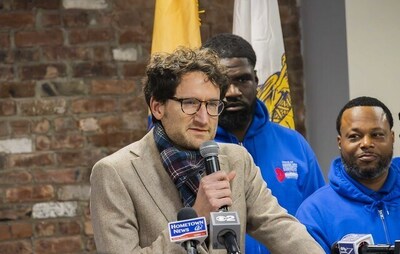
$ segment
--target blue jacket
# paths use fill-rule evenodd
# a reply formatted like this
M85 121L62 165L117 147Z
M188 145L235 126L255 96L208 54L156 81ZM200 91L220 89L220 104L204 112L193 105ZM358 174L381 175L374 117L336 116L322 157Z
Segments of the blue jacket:
M232 134L220 127L218 127L215 140L219 142L232 143L240 144L246 148L252 156L256 164L261 170L262 175L272 193L278 200L281 206L287 209L290 214L294 215L303 200L325 184L325 182L315 155L311 148L302 135L293 130L269 121L269 117L267 109L262 101L257 100L256 110L251 124L242 143ZM268 253L266 248L250 237L246 235L246 253Z
M392 163L396 165L398 165L396 166L400 168L400 157L395 157L397 158L393 158Z
M398 165L391 164L388 177L383 187L378 192L372 191L350 177L346 172L342 163L341 158L337 158L332 162L329 174L330 184L320 189L303 202L296 215L299 220L306 226L310 234L317 240L327 253L330 253L330 249L333 244L347 234L351 233L368 234L372 234L375 244L394 244L395 240L400 240L400 171Z

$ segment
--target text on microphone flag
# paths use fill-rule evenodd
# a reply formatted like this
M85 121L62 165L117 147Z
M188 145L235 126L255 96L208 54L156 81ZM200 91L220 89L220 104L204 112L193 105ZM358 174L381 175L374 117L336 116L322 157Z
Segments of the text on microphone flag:
M168 223L169 232L170 236L170 241L173 242L181 242L202 237L206 237L208 236L207 227L206 221L204 217L200 217L198 218L184 220L173 222Z

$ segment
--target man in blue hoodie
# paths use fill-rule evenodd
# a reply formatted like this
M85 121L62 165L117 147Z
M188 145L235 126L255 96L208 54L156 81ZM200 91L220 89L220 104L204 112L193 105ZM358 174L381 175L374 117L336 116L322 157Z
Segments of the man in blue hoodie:
M302 203L296 215L301 222L305 225L310 233L328 253L334 243L349 233L372 234L375 244L394 244L395 240L400 240L400 171L398 162L392 162L394 138L393 125L393 118L389 109L378 99L370 97L358 97L348 102L342 109L337 117L336 126L338 134L337 138L338 146L341 156L333 160L329 174L329 184L317 191Z
M203 47L210 48L217 52L221 59L221 63L227 67L230 80L230 85L224 99L225 109L220 116L215 140L219 142L234 143L244 146L250 153L261 170L262 176L281 206L287 209L290 214L295 215L297 209L303 200L325 184L316 156L302 135L294 130L284 127L270 121L266 105L256 97L257 93L258 80L255 69L256 55L251 45L241 37L231 34L219 34L206 41ZM246 253L269 253L266 248L254 239L246 235Z

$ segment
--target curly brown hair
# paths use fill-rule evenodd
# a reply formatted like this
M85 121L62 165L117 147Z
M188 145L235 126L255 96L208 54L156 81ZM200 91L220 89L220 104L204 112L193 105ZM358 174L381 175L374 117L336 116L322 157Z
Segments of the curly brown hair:
M199 71L204 73L211 82L220 89L220 99L223 99L228 88L229 80L226 74L226 67L220 64L220 59L216 53L210 49L192 49L181 47L169 54L165 53L156 54L152 56L146 70L146 76L144 84L144 93L147 104L150 106L150 101L151 97L160 102L164 103L175 95L177 86L180 84L182 76L187 73ZM153 116L153 122L155 120Z

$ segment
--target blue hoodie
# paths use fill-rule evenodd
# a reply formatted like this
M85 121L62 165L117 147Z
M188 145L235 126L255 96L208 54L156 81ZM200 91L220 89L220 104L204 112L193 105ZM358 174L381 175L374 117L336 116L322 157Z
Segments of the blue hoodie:
M375 244L394 244L395 240L400 240L400 173L399 166L392 162L386 182L380 190L376 192L367 188L349 176L346 172L342 163L341 158L337 158L332 162L329 174L330 184L320 189L303 202L296 215L299 220L306 226L310 234L317 240L327 253L330 253L330 249L333 244L347 234L351 233L366 234L372 234Z
M228 132L222 128L218 127L215 140L218 142L233 143L239 144L245 147L252 156L255 162L259 167L262 175L264 179L281 206L288 210L290 214L294 215L302 202L306 198L319 188L325 185L324 179L315 155L311 148L303 136L294 130L290 129L269 121L269 117L267 109L262 101L258 100L252 122L242 142L240 142L233 134ZM246 235L246 253L268 253L265 247L250 237Z
M400 168L400 157L395 157L397 158L393 158L392 163L396 165Z

